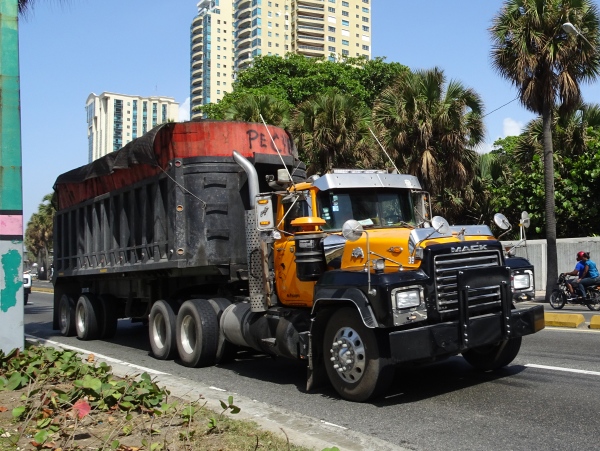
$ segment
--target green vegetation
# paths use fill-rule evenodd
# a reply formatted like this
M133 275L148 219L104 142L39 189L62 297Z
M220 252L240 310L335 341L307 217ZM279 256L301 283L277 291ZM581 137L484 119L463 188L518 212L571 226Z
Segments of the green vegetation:
M96 365L91 354L84 362L76 352L29 345L24 351L14 350L7 354L0 352L0 449L51 449L72 450L95 449L126 451L143 450L181 450L202 449L213 450L282 449L299 451L307 449L290 444L286 437L276 437L271 433L260 430L253 422L233 420L229 416L241 412L232 397L221 403L222 411L218 413L208 409L202 399L191 402L171 397L168 389L159 387L145 372L138 377L117 378L113 375L109 366L104 363Z

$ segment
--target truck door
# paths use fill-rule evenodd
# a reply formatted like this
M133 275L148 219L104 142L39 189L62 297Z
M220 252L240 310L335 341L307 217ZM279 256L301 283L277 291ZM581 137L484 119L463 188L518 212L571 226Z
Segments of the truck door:
M296 275L295 251L294 230L290 223L295 219L301 217L312 216L312 208L308 191L299 197L280 198L281 205L278 211L278 221L284 218L279 228L283 230L282 238L274 243L274 263L277 295L281 304L289 306L312 306L314 286L316 282L304 282L299 280Z

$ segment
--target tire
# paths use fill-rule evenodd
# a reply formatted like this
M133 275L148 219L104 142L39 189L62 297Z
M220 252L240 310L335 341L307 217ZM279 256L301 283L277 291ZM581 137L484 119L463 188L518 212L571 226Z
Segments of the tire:
M223 312L231 303L227 298L214 298L208 300L217 315L217 322L219 325L218 339L215 363L220 364L228 363L234 360L237 354L239 347L226 340L224 335L220 327L220 319Z
M586 305L590 311L600 311L600 292L594 287L593 289L589 290L588 289L589 300L587 300Z
M335 312L326 325L324 333L323 353L324 363L328 377L332 385L341 397L350 401L363 402L378 396L385 392L391 384L394 374L393 367L390 363L389 359L381 357L381 349L374 330L365 326L357 310L353 308L346 307Z
M199 299L192 299L183 303L178 313L176 330L177 344L180 359L183 364L188 367L201 367L214 365L216 361L219 331L217 315L211 304L208 301Z
M555 289L551 294L549 301L550 305L555 309L562 309L564 306L566 302L566 297L564 293L560 290Z
M59 310L58 316L59 320L59 327L60 331L63 336L73 336L76 334L75 321L75 302L72 297L66 294L63 294L60 299L58 308Z
M92 293L87 293L80 296L77 302L75 310L75 327L78 339L86 341L97 339L100 335L101 313L99 302Z
M517 337L494 344L471 349L464 352L462 354L466 361L475 368L482 371L489 371L501 368L511 363L517 355L521 347L522 337Z
M119 315L117 305L117 299L111 295L99 295L99 304L102 314L102 319L99 325L100 327L99 337L105 339L111 339L115 336L118 324Z
M149 316L149 337L152 355L159 360L166 360L173 359L176 355L177 351L176 342L176 309L174 304L160 299L153 304Z

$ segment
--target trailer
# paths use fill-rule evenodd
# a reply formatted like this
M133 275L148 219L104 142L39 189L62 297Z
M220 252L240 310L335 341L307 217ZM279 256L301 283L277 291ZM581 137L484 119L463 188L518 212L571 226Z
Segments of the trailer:
M114 153L58 177L55 186L57 209L54 228L54 328L84 340L114 337L120 317L146 322L152 355L159 360L177 358L184 366L197 367L228 363L242 349L252 349L269 355L306 360L308 391L328 381L343 398L361 402L383 394L391 383L395 369L403 364L426 363L460 354L477 369L492 370L508 365L519 353L522 337L544 328L543 306L516 309L512 302L510 269L506 266L501 245L485 225L450 226L442 217L431 217L429 198L414 176L375 170L341 170L307 178L304 164L298 160L291 137L282 129L261 124L237 122L202 121L163 124Z

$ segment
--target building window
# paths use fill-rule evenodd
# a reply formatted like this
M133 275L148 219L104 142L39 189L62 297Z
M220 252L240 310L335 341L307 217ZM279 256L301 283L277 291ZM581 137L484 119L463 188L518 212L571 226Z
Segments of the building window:
M369 26L367 26L363 25L362 27L363 31L368 32L369 32Z
M362 17L362 21L365 22L369 22L369 18L367 17Z
M345 7L349 7L349 3L346 1L342 1L342 6Z
M347 11L342 11L342 16L349 17L349 12Z
M342 54L345 56L349 55L349 51L344 49L342 50Z
M336 28L331 26L328 26L328 31L331 32L335 32L336 30Z
M328 7L328 12L335 13L335 8L333 7Z
M334 52L334 53L336 52L336 48L333 46L328 46L328 51L330 52Z
M363 50L367 50L367 51L369 50L369 46L367 45L363 45L362 48Z
M345 26L349 26L349 21L347 20L342 20L342 25Z
M349 41L347 40L342 40L342 45L348 46L349 45Z
M331 42L335 42L336 40L337 39L333 36L328 36L328 41Z

